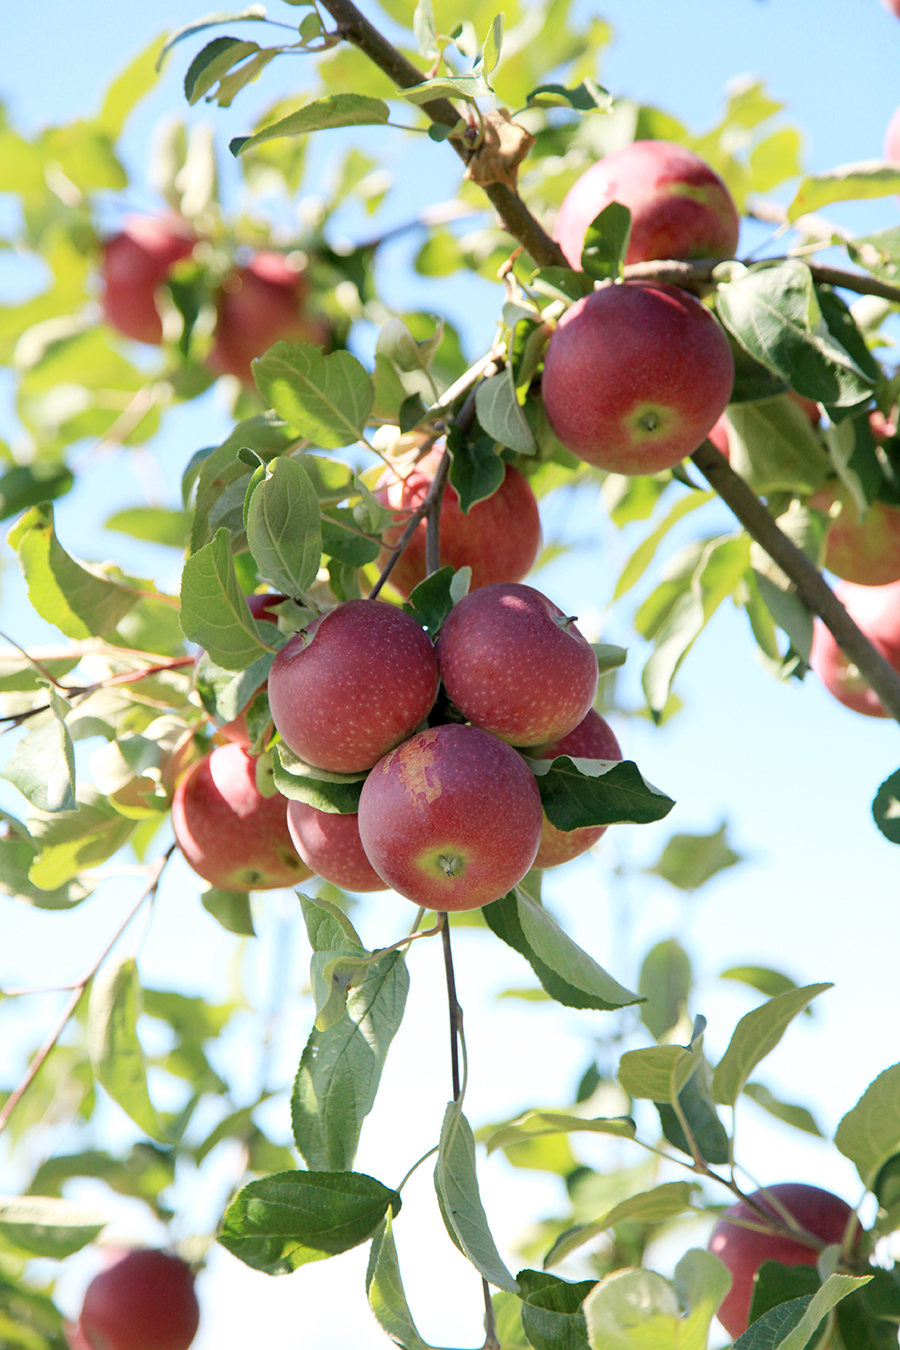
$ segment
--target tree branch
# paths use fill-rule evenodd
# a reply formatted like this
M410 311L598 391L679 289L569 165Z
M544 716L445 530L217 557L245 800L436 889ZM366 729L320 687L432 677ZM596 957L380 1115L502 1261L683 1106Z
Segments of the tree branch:
M694 261L660 260L631 264L623 268L624 279L665 281L697 294L704 294L716 288L712 278L714 269L721 264L722 259L702 259ZM865 274L826 266L805 260L815 282L850 290L860 294L869 294L900 304L900 288ZM781 262L793 260L786 257L765 259L766 262Z

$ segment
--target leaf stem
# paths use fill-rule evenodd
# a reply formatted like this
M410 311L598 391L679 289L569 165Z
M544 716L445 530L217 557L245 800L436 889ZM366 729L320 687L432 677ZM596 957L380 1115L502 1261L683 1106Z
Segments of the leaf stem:
M439 1150L440 1144L435 1145L419 1158L406 1173L396 1188L397 1192L401 1192L407 1182L422 1163Z
M485 1311L484 1324L486 1336L482 1350L501 1350L501 1344L498 1338L496 1323L492 1300L488 1283L486 1279L482 1276L482 1283Z
M451 1063L453 1101L459 1101L461 1094L459 1054L459 1045L461 1033L462 1010L457 997L455 978L450 936L449 915L445 912L441 916L441 932L443 947L447 993L450 1028Z

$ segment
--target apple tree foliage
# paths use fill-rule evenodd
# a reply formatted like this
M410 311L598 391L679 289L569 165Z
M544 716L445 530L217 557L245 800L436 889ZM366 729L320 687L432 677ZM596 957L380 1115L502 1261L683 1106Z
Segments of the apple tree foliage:
M343 0L325 0L272 27L261 6L196 22L139 55L107 91L96 116L26 136L0 128L0 186L22 204L16 246L43 263L49 282L37 296L0 313L2 359L12 365L27 451L0 446L0 507L36 613L61 633L56 648L0 655L0 711L15 743L2 775L24 798L23 820L5 814L0 840L0 889L25 904L66 912L91 894L97 867L125 850L147 871L146 901L165 880L167 815L177 774L209 747L214 730L244 711L264 782L323 811L355 811L360 778L309 771L274 740L263 683L277 649L321 607L369 593L389 514L373 494L383 459L448 436L451 480L465 510L497 490L504 460L518 465L539 497L573 485L599 488L614 525L647 524L615 587L618 600L659 564L659 581L637 610L636 629L653 646L642 679L652 718L671 715L676 671L721 603L733 599L773 676L802 679L808 668L813 616L797 581L766 552L775 524L817 565L827 520L809 501L835 475L858 505L900 502L900 438L877 444L867 414L895 406L900 384L878 359L882 325L899 303L900 233L892 229L846 243L848 276L815 267L816 229L829 203L900 192L898 166L870 162L804 176L797 130L772 122L782 108L758 82L731 92L718 125L700 137L662 110L617 97L594 78L610 29L598 17L576 32L563 2L462 11L449 0L385 0L402 53ZM723 972L761 995L715 1066L703 1054L704 1018L692 1017L691 959L674 938L648 951L634 992L579 947L541 903L538 875L467 919L524 957L536 982L518 995L596 1012L610 1020L571 1100L473 1130L456 1090L432 1149L436 1197L450 1237L488 1287L485 1346L542 1350L702 1346L728 1283L715 1257L693 1249L668 1281L642 1265L650 1241L735 1191L729 1111L743 1094L794 1130L820 1134L807 1107L780 1099L756 1076L759 1065L827 984L798 987L778 971L750 966ZM25 1267L32 1256L64 1259L100 1235L107 1217L61 1197L70 1178L95 1177L169 1221L166 1195L182 1158L198 1165L223 1138L243 1144L247 1177L222 1214L216 1240L253 1268L275 1276L369 1242L367 1297L387 1336L407 1350L427 1350L405 1296L393 1231L402 1221L402 1186L354 1170L354 1154L407 999L407 940L367 951L348 914L351 898L311 883L299 901L311 949L315 1013L290 1097L294 1151L272 1142L253 1116L259 1101L238 1105L210 1050L242 1008L141 986L135 958L101 957L79 982L23 1083L0 1096L0 1126L19 1150L62 1092L86 1142L81 1152L46 1156L19 1197L0 1198L0 1341L38 1350L65 1344L51 1286L37 1286ZM381 190L371 134L344 156L331 194L291 246L304 257L308 307L331 332L328 348L279 340L253 364L255 388L231 382L233 431L185 459L181 508L137 504L106 521L109 529L185 552L180 593L68 551L65 507L85 442L122 454L156 436L174 408L209 389L215 293L243 247L282 246L270 220L231 216L218 204L211 146L173 123L152 164L152 185L205 242L172 270L161 292L165 343L150 356L103 323L97 302L98 202L129 187L116 147L127 114L183 43L190 52L183 93L226 107L282 53L306 53L311 85L228 146L247 182L290 200L306 190L307 139L335 128L403 126L429 136L451 172L453 150L467 166L456 197L478 226L458 233L450 210L423 217L416 270L433 279L468 270L496 283L499 330L470 368L452 326L438 315L389 312L377 291L378 240L336 249L329 220L350 195L376 208ZM575 460L554 437L539 401L542 354L556 319L597 281L621 277L629 222L621 208L599 216L586 239L583 274L563 266L542 226L589 162L633 140L658 138L690 145L725 179L741 212L763 213L770 190L798 177L797 193L779 219L799 247L765 261L656 269L707 299L734 347L731 468L763 500L767 531L712 532L701 523L712 497L688 466L652 477L603 476ZM765 1268L741 1346L803 1348L824 1323L844 1350L895 1345L900 1293L892 1272L867 1265L877 1239L900 1225L900 1066L893 1066L846 1112L834 1140L878 1202L877 1220L852 1251L829 1250L815 1266ZM673 804L629 762L609 768L561 757L537 775L547 814L558 828L660 820ZM563 1175L570 1204L530 1233L515 1275L498 1252L477 1186L478 1144L518 1165ZM686 892L738 861L722 831L670 838L654 870ZM153 1104L137 1022L141 1012L167 1026L171 1047L153 1061L189 1085L187 1104L173 1116ZM467 583L444 568L418 587L409 605L433 638ZM128 1153L106 1148L93 1125L99 1083L142 1133ZM630 1163L604 1174L579 1164L569 1141L586 1132L626 1141ZM200 901L232 933L253 937L249 897L209 888ZM243 595L265 585L285 594L277 627L252 620ZM876 821L896 843L896 784L888 779L875 800ZM380 326L374 361L366 365L348 348L360 320ZM660 562L670 529L692 512L693 540ZM193 1126L200 1102L218 1101L220 1122L203 1137ZM828 430L814 429L788 391L823 405ZM659 1131L639 1132L631 1104L653 1102ZM576 1250L592 1277L575 1281L555 1271ZM683 1164L687 1180L659 1181L661 1153ZM598 647L601 670L612 672L624 653ZM94 743L85 777L74 742Z

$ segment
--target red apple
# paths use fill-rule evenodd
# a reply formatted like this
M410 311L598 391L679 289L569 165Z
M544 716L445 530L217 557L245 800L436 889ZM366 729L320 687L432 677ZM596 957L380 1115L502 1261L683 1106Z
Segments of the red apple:
M194 1277L188 1265L175 1255L155 1249L134 1249L114 1252L109 1266L94 1278L86 1291L80 1321L70 1341L73 1345L93 1350L188 1350L199 1327L199 1308L194 1289Z
M632 143L604 157L583 173L566 194L556 217L554 233L571 267L581 271L581 256L587 229L596 216L614 200L630 208L632 228L624 263L629 264L660 259L731 258L736 254L740 221L730 193L722 179L696 154L685 147L662 140L645 140Z
M734 362L727 337L708 309L688 293L664 283L631 281L602 287L573 305L562 318L546 349L542 386L543 401L550 425L562 444L579 458L599 468L623 474L652 474L674 466L698 447L723 413L733 390Z
M289 598L282 594L274 593L254 594L246 596L248 606L254 619L258 621L263 620L277 625L278 617L274 611L278 605ZM246 714L243 710L236 718L217 729L220 735L248 750L252 744L246 722ZM267 686L265 680L254 693L253 698Z
M748 1205L742 1201L730 1207L715 1227L708 1247L726 1266L733 1276L731 1289L716 1315L731 1337L736 1338L746 1331L756 1272L764 1261L771 1260L787 1265L816 1264L819 1249L777 1232L760 1232L728 1220L740 1219L757 1225L765 1221ZM798 1183L782 1183L767 1187L767 1193L775 1197L803 1228L827 1245L842 1242L846 1225L853 1210L846 1202L829 1192L814 1186ZM757 1191L749 1198L776 1217L781 1217L762 1191Z
M214 886L224 890L240 892L294 886L312 875L293 847L287 823L287 801L280 793L264 798L256 786L256 762L240 745L228 744L215 748L212 753L192 766L177 787L172 806L172 820L176 840L190 868Z
M106 320L126 336L145 343L158 345L162 340L162 322L156 304L156 293L176 262L189 256L197 239L187 222L176 216L131 216L126 219L124 229L105 244L102 270L104 286L103 309Z
M728 437L728 425L727 415L723 413L706 436L726 459L730 459L730 449Z
M534 776L521 756L497 738L474 727L449 724L422 731L384 757L365 780L359 805L359 832L366 855L385 883L418 905L441 912L480 908L507 893L533 865L541 835L542 806Z
M451 611L439 633L437 650L441 676L449 697L468 721L512 744L524 747L559 739L575 729L591 708L598 681L597 659L591 647L574 624L553 602L532 587L514 583L504 583L482 588L464 597Z
M280 649L268 678L269 705L276 728L289 748L308 764L331 772L352 773L370 769L385 753L413 734L429 714L438 692L439 680L435 650L421 626L403 610L379 601L351 600L318 617Z
M325 343L328 334L324 321L306 314L307 282L304 274L281 253L259 252L248 266L235 269L225 280L217 304L218 317L213 346L208 359L211 367L218 372L235 375L246 384L253 385L251 360L262 355L278 340L289 339L299 342Z
M335 885L356 892L380 891L386 889L386 884L374 870L365 853L360 838L357 814L342 814L320 811L303 802L292 800L288 804L287 818L291 837L300 856L315 873Z
M836 576L859 585L868 586L883 586L900 579L900 507L877 501L871 504L864 518L860 519L855 505L846 489L828 487L817 492L810 500L810 505L830 515L831 519L825 542L824 566Z
M534 747L528 752L533 758L550 759L563 755L579 758L612 761L621 761L622 753L616 737L606 720L592 708L583 720L572 732L556 741ZM554 826L544 812L541 842L533 867L542 869L560 865L578 856L593 846L607 830L608 826L587 826L568 831L561 830Z
M835 593L859 628L895 669L900 673L900 580L884 586L861 586L846 582L835 585ZM879 698L838 645L830 631L818 617L815 621L811 660L812 668L835 698L851 709L875 717L888 717Z
M472 569L471 590L501 581L521 581L533 567L541 546L541 529L537 502L525 476L508 464L502 484L491 497L473 505L467 515L462 512L456 491L448 483L443 496L439 523L441 563L457 569L469 565ZM399 523L383 531L385 545L396 544L406 527L407 515L421 506L429 490L444 451L436 450L425 456L404 480L389 472L375 493L381 503L405 514L394 517ZM425 548L427 523L423 520L391 572L389 582L405 599L426 575ZM377 562L382 568L391 554L385 548Z
M900 0L882 0L883 7L900 19Z

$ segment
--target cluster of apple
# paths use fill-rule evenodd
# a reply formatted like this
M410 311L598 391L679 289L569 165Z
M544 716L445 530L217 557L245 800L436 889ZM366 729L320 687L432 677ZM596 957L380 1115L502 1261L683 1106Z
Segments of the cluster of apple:
M194 1288L194 1278L190 1267L177 1256L157 1249L137 1248L109 1250L107 1266L88 1285L78 1323L65 1328L71 1350L188 1350L199 1327L199 1309Z
M250 362L280 339L324 343L328 336L325 324L307 313L307 282L302 268L295 266L292 258L273 251L260 251L245 265L232 268L216 291L216 325L207 364L217 373L234 375L248 385L253 385ZM176 215L135 215L127 218L121 231L105 243L102 266L103 308L106 319L124 336L156 346L163 341L163 328L159 305L160 291L176 264L191 256L199 240L190 223Z
M223 889L246 890L296 884L313 873L354 892L392 888L426 909L455 910L481 907L509 891L531 867L556 866L590 848L604 832L602 825L560 832L545 817L533 774L524 756L551 759L560 754L611 761L622 757L609 725L591 707L598 680L597 658L575 625L552 601L530 586L507 582L479 587L453 607L434 644L411 614L378 600L350 600L317 617L279 650L268 678L268 699L274 725L287 749L322 775L365 775L357 813L327 813L301 801L259 793L255 762L234 723L227 729L236 739L192 766L174 794L173 825L181 851L195 871ZM441 683L453 710L448 716L446 702L437 703Z

